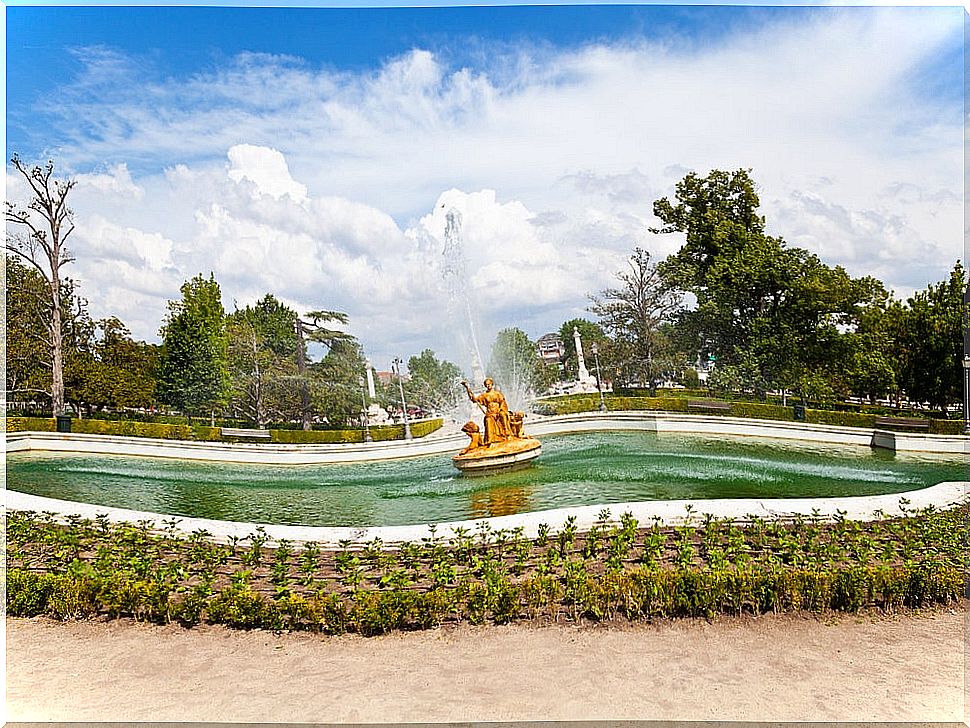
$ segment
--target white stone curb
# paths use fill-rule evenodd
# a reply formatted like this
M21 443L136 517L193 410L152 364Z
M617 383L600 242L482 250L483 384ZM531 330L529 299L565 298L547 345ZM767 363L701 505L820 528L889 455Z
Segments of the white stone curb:
M650 526L657 517L668 525L702 521L706 513L721 519L747 520L754 516L765 518L783 518L799 515L830 520L840 515L851 520L872 520L902 514L901 508L916 510L932 506L938 509L948 508L966 500L970 491L969 482L945 482L924 489L888 495L822 498L772 499L733 499L646 501L565 508L483 519L441 523L436 525L435 536L448 540L460 528L474 535L485 522L491 530L522 528L525 537L536 538L540 524L546 524L554 532L562 528L568 518L574 518L577 530L586 531L597 522L601 511L608 508L614 522L627 511L636 518L641 526ZM175 516L79 503L5 491L6 510L50 512L63 516L74 515L92 519L104 513L113 522L152 521L158 530L165 528L163 521L177 519L175 530L184 535L201 530L208 531L214 541L227 542L231 536L242 539L262 528L272 543L284 539L293 542L313 541L326 546L336 546L341 540L359 544L378 538L387 544L421 540L432 536L429 524L359 528L347 527L318 527L247 523Z

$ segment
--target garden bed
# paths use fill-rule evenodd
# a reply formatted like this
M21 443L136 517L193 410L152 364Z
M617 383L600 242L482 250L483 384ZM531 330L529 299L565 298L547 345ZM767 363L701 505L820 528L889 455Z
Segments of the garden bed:
M391 549L378 541L326 551L315 544L270 543L262 530L224 544L215 543L204 530L179 538L172 518L158 531L152 522L112 524L107 518L58 520L51 513L15 512L7 513L7 613L12 616L50 615L64 620L104 616L193 625L203 621L237 627L379 634L398 629L422 629L450 623L505 623L518 620L591 620L754 614L769 612L886 610L950 603L964 595L968 504L949 510L906 511L871 522L801 518L783 522L753 518L746 524L706 517L702 525L670 527L662 523L640 524L628 513L615 520L605 508L593 529L581 534L570 521L556 534L542 527L538 539L527 540L520 531L492 530L486 521L447 540L435 536Z

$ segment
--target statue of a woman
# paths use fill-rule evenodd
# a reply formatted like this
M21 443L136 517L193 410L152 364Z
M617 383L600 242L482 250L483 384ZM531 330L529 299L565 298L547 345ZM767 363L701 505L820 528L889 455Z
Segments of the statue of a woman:
M466 381L462 381L470 400L480 406L484 413L484 445L488 446L492 444L509 440L513 437L510 421L508 405L503 394L494 388L494 381L488 377L484 380L485 392L475 395Z

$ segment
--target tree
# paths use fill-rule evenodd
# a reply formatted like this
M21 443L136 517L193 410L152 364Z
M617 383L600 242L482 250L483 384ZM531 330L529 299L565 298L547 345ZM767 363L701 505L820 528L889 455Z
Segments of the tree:
M319 363L310 366L310 376L307 380L313 408L322 414L332 426L344 426L352 421L356 421L363 409L365 387L365 360L361 346L355 338L344 333L340 337L333 339L329 350Z
M410 378L404 385L407 401L438 412L450 410L456 407L464 398L464 391L460 384L462 373L458 366L450 362L437 359L432 349L425 349L420 355L410 357L407 364Z
M156 372L158 361L158 346L133 340L127 327L115 316L92 323L92 334L86 346L69 348L66 364L66 395L68 400L77 403L78 412L85 405L103 408L146 408L156 404Z
M902 317L897 343L900 353L899 380L909 399L916 402L926 402L932 407L943 409L950 403L959 402L962 395L963 320L963 297L968 285L968 276L960 261L957 261L947 280L929 286L907 300L907 309Z
M679 308L679 297L676 291L662 276L658 266L652 263L649 252L637 246L628 261L629 270L617 272L616 277L620 283L619 287L606 289L597 296L591 296L592 305L589 310L599 317L601 327L613 337L615 344L613 355L616 367L626 372L626 377L649 383L651 389L655 389L659 378L671 372L674 367L670 343L662 329L663 324L671 319Z
M324 327L323 323L338 322L346 325L349 319L345 313L321 310L307 313L305 319L297 318L295 322L296 346L296 359L300 388L302 426L304 430L310 430L312 417L310 383L308 372L306 341L323 344L331 350L338 341L348 341L353 338L346 333Z
M297 350L296 312L282 304L269 293L254 305L235 311L229 317L227 325L229 340L229 363L232 385L231 406L262 429L272 418L287 419L300 413L300 404L296 395L302 381L298 377L294 355Z
M680 343L693 341L702 356L712 355L722 373L714 377L714 384L729 382L740 375L749 379L746 388L764 395L767 388L791 388L804 396L830 396L848 393L852 376L850 363L861 340L855 337L866 310L878 305L886 293L880 282L870 278L851 279L841 267L829 267L807 250L787 246L783 239L764 234L764 218L758 214L759 200L748 169L729 173L713 170L704 178L692 172L677 184L675 203L663 197L652 206L663 226L651 230L660 233L685 233L685 244L658 267L667 285L696 296L696 307L681 312L676 321Z
M30 188L31 197L26 206L6 201L6 221L17 231L7 235L5 248L35 269L42 277L46 285L46 294L40 312L44 328L44 342L50 353L51 380L50 391L53 415L61 415L65 412L63 330L63 268L74 260L65 245L74 228L72 211L67 204L67 196L76 184L76 180L60 180L54 177L54 166L52 160L43 166L27 167L15 153L11 160L13 166Z
M39 395L49 398L51 394L51 378L50 349L44 315L48 293L46 282L37 270L24 265L9 254L6 259L6 389L8 398L12 400L34 399Z
M504 393L510 406L514 408L523 408L530 395L546 391L557 375L546 367L540 358L536 344L520 329L512 327L499 331L493 344L487 373L495 382L498 389Z
M211 273L207 280L200 274L181 286L182 300L168 302L169 312L160 333L163 339L159 368L159 394L163 401L189 414L200 414L222 408L229 395L228 342L225 312L222 305L220 286Z

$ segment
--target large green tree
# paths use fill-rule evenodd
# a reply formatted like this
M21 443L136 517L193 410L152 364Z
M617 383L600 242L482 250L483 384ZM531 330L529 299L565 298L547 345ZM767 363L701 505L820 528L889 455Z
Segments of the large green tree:
M782 238L767 235L755 184L747 169L729 173L715 169L704 178L692 172L677 184L674 202L662 197L652 208L663 225L652 232L685 234L685 244L658 267L666 283L696 297L696 306L682 312L677 321L681 341L694 341L703 356L711 355L721 372L713 377L712 383L747 382L741 388L762 392L769 388L792 389L804 396L823 397L849 393L853 378L858 386L863 369L871 376L879 376L879 361L867 361L858 353L865 340L855 335L868 310L879 307L886 297L882 284L871 278L852 279L841 267L829 267L807 250L788 246Z
M23 401L41 399L48 400L51 392L50 385L51 373L50 352L44 315L46 305L47 287L43 277L34 268L23 265L15 258L8 255L6 261L6 395L10 401Z
M296 329L297 313L281 303L270 293L255 304L235 311L229 316L227 328L229 339L229 361L232 386L231 405L232 409L262 428L271 420L286 420L300 416L300 381L294 356L298 345Z
M325 310L316 310L296 319L295 323L296 345L295 351L299 389L301 400L301 417L303 430L311 429L312 411L312 379L308 366L307 342L325 345L331 351L336 343L343 341L351 341L352 337L345 333L324 325L335 322L345 324L349 323L347 315L341 312Z
M460 368L453 363L445 360L439 360L431 349L425 349L420 355L409 357L408 364L409 379L404 384L407 401L438 412L451 410L464 400L465 393L461 385L462 374Z
M958 260L948 278L919 291L907 301L907 309L901 318L897 341L900 359L899 383L911 401L928 403L932 407L943 409L948 405L960 401L962 394L963 324L963 297L968 285L968 275Z
M11 256L6 256L6 333L7 393L11 401L46 400L52 395L52 351L48 318L50 314L50 296L47 280L34 268L23 264ZM61 381L63 401L73 403L76 408L87 402L82 389L88 371L95 362L95 324L88 315L86 301L78 295L74 281L68 277L60 277L60 320Z
M68 400L77 403L79 411L84 406L110 409L147 408L156 404L156 375L159 346L134 340L126 326L116 317L110 317L93 323L91 336L84 348L69 348L65 370L66 392Z
M168 314L160 333L163 341L159 365L159 394L162 401L189 414L197 415L221 409L227 401L230 390L229 362L228 357L229 341L225 311L222 304L220 287L212 274L207 279L200 274L181 286L182 299L168 303Z
M333 341L326 355L318 362L309 367L311 377L308 379L312 408L330 424L336 426L357 425L364 407L366 361L360 344L354 337L344 334Z

